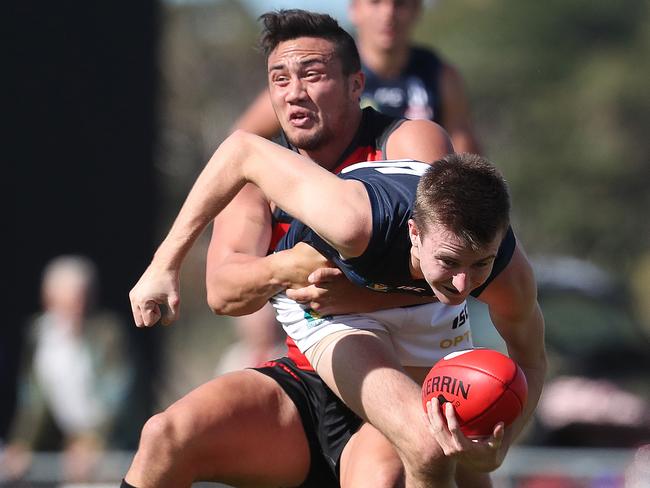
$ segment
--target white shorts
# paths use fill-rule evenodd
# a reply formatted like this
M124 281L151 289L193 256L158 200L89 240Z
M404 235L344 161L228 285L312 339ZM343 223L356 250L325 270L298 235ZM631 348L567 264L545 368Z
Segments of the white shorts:
M430 366L449 353L454 351L472 348L472 338L466 303L453 306L445 305L438 302L429 304L389 309L370 313L320 316L308 307L288 298L283 292L271 298L271 302L276 311L277 320L303 353L323 338L335 332L352 329L383 331L390 336L397 355L403 366Z

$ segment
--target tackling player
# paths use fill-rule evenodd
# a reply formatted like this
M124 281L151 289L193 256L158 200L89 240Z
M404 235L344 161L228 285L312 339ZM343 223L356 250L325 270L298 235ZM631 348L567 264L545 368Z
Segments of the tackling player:
M372 288L377 284L435 295L439 302L415 308L443 315L451 308L462 304L469 294L487 281L509 229L509 201L505 184L492 165L472 155L450 156L430 166L420 163L362 165L339 178L298 155L258 137L238 132L229 137L220 147L197 180L172 228L140 281L130 293L136 325L152 326L160 317L159 303L169 304L174 316L178 315L178 276L183 257L206 225L220 212L247 181L256 184L266 195L308 227L295 223L285 240L307 240L333 259L356 281ZM361 326L352 315L320 318L312 325L297 302L280 310L279 320L309 356L320 377L352 411L381 431L394 445L405 467L406 486L451 486L457 464L479 471L491 471L500 465L510 443L530 417L540 395L545 369L543 321L536 299L534 276L524 255L517 246L507 268L488 285L481 297L488 305L494 323L507 344L509 353L526 373L530 397L523 416L505 432L499 423L489 439L470 441L461 433L451 407L444 408L445 424L435 404L430 425L421 411L420 388L408 375L401 363L428 354L412 346L410 334L427 336L425 313L403 311L400 316L360 317L368 326ZM280 292L290 281L281 265L274 274L275 292ZM221 409L222 423L236 418L243 424L245 415L234 403L226 416ZM319 181L320 195L327 203L312 197L312 181ZM246 377L264 383L252 370ZM339 427L354 429L350 422ZM242 405L251 402L240 397ZM188 456L180 449L176 455Z
M314 405L300 405L276 382L247 370L214 380L186 396L144 427L140 449L126 479L139 486L181 486L197 479L218 479L235 484L248 482L275 485L337 486L334 475L339 469L343 486L393 486L400 483L403 467L390 442L368 423L355 431L360 421L329 393L306 359L298 368L317 382L309 392L323 391L322 409L338 410L337 417L317 416ZM368 110L361 112L358 105L359 90L363 85L353 42L324 16L302 12L283 12L265 16L265 38L268 42L270 92L286 134L285 144L330 169L360 160L410 157L432 161L451 151L448 138L438 125L424 121L397 121ZM253 310L279 289L272 271L283 270L282 283L300 286L310 272L326 263L323 257L305 245L264 258L271 238L272 218L267 197L249 184L216 220L207 281L212 306L221 313L241 314ZM300 297L321 310L360 311L422 302L422 298L374 293L348 284L332 269L326 280L336 280L338 292L322 295L322 288L309 287L300 291ZM352 418L348 432L338 432L336 451L324 452L319 438L331 435L327 421ZM497 282L517 281L519 253L516 249L512 262L490 288L498 291ZM235 406L243 412L225 422L223 415ZM259 448L266 444L274 446L270 451ZM296 383L296 388L306 388L305 383ZM336 298L322 304L328 297L334 294ZM294 349L296 361L302 356ZM323 268L316 274L325 275Z

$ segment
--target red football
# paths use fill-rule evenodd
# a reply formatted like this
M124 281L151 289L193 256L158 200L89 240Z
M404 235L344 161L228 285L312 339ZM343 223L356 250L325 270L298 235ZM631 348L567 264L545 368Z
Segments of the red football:
M440 404L451 402L464 434L468 436L486 436L491 435L496 424L502 421L506 426L512 423L521 413L527 397L527 384L525 376L517 364L507 356L497 351L488 349L474 349L451 353L435 364L429 372L422 385L422 400L425 411L427 401L434 397L438 398Z

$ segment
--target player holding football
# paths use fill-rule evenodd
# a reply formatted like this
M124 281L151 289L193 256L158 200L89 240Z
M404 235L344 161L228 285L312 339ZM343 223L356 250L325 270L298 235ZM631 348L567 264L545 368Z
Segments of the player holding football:
M323 486L331 486L331 467L337 466L342 448L340 471L342 486L392 486L401 484L395 473L401 473L402 465L391 444L369 423L354 431L360 420L341 405L339 420L349 420L349 431L338 430L339 439L335 439L325 425L336 405L335 397L324 392L328 414L318 418L312 405L300 405L300 416L293 398L274 381L253 371L245 371L217 379L192 392L161 415L154 417L144 429L140 449L126 480L137 486L185 486L195 479L218 479L226 482L294 486L306 480L306 485L316 486L315 481L323 481ZM285 46L301 49L318 62L303 66L291 63L291 49L281 56L290 79L288 86L305 85L295 96L278 97L279 113L297 147L308 146L309 136L325 129L336 131L323 146L301 151L328 167L335 167L341 153L355 153L355 141L368 132L368 116L360 114L357 103L359 83L358 71L341 72L342 55L331 47L337 46L333 39L318 45L319 35L281 40L274 49L275 54ZM448 151L448 140L435 124L420 122L394 124L383 141L384 157L404 157L409 150L413 156L432 161ZM239 194L239 209L257 208L237 228L214 235L223 240L230 234L246 236L239 244L257 246L261 255L269 243L267 199L241 198L251 191ZM233 271L239 263L249 274L223 273L224 279L248 279L263 268L262 262L277 270L293 272L293 263L304 263L309 247L303 246L264 259L240 253L225 257L221 265ZM509 265L482 295L508 296L507 285L522 279L525 286L530 272L518 248ZM508 313L514 318L534 296L534 288L523 286L513 298L513 307ZM324 449L309 422L311 415L321 435L328 434L327 441L333 440L327 466L318 453ZM297 286L316 265L309 261L309 267L282 280ZM282 95L286 87L282 79L271 82L271 94ZM388 306L395 302L393 295L366 292ZM245 313L246 300L234 301L233 313ZM362 157L378 157L379 150L363 146ZM225 294L237 288L214 279ZM277 288L277 283L265 284L267 296ZM540 378L539 372L530 366L526 374ZM310 391L313 398L322 389L317 383ZM220 217L235 213L236 206L230 206ZM307 389L307 383L294 382L297 389ZM260 451L260 445L273 445L271 450ZM314 374L306 381L317 382L321 379ZM232 416L233 408L237 408L241 415ZM279 58L270 55L268 65ZM353 295L348 287L344 295ZM385 360L380 353L376 360Z
M290 246L296 238L309 241L337 262L351 278L373 288L373 283L434 295L440 303L418 306L440 311L462 304L469 294L487 280L508 230L509 201L505 184L493 167L474 155L450 156L430 166L411 161L353 166L339 179L305 158L258 137L238 132L229 137L218 149L195 184L168 235L159 248L151 265L130 294L136 325L152 326L160 317L159 303L169 304L174 316L178 314L178 274L183 257L206 225L220 212L247 181L256 184L269 198L305 224L295 223L285 239ZM497 425L491 438L472 442L462 436L450 404L444 409L445 423L434 400L430 413L430 424L420 408L420 386L405 374L400 349L410 358L419 354L408 341L408 333L389 336L380 328L388 319L365 316L366 327L348 323L346 315L320 319L312 327L299 304L283 299L279 316L289 334L299 341L322 379L355 412L381 431L395 446L405 466L406 486L451 486L456 462L487 472L498 467L513 436L530 415L541 390L544 369L543 322L535 297L534 280L522 252L517 249L508 267L518 266L518 283L504 283L498 276L481 296L487 303L496 326L508 343L509 353L525 371L533 401L528 403L524 415L504 437L503 424ZM422 324L416 313L404 313L396 327ZM285 269L276 270L276 293L286 287ZM320 181L319 199L313 198L311 181ZM329 331L325 337L310 345L311 337L320 334L321 327ZM129 481L138 486L150 486L145 478ZM174 428L168 425L165 433L176 441ZM259 373L251 371L239 375L259 378ZM224 480L245 484L244 478ZM228 415L245 415L237 409ZM402 267L390 265L402 261Z

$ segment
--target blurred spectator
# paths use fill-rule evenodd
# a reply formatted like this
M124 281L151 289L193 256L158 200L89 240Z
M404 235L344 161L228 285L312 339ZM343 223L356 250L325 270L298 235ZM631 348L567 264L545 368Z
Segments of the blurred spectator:
M284 343L284 332L275 318L275 313L270 304L266 304L263 308L252 314L237 318L236 329L239 340L232 344L222 356L214 373L218 375L252 366L256 366L270 359L274 359L286 355L286 347Z
M11 479L21 478L31 466L31 451L64 450L63 475L69 481L87 480L102 450L108 443L112 427L129 387L131 374L122 325L112 313L93 310L97 284L96 268L92 262L82 256L61 256L51 261L44 269L41 288L43 311L30 323L19 383L19 395L17 413L10 432L9 441L0 459L5 477Z

